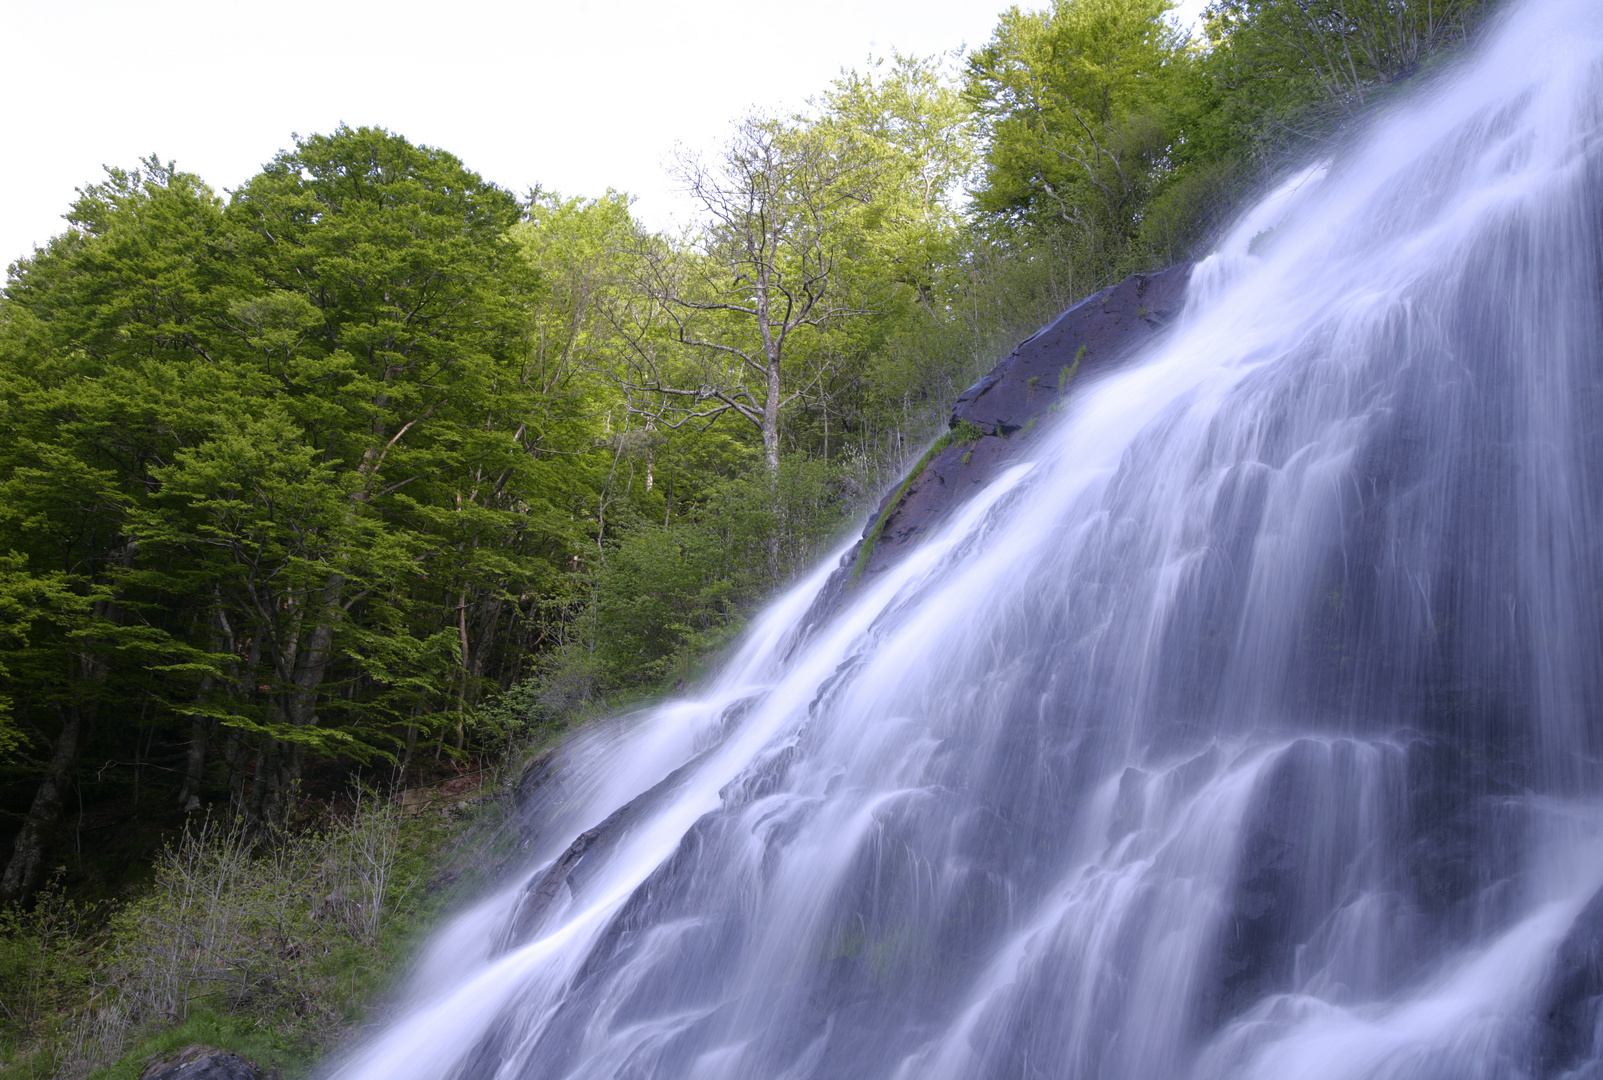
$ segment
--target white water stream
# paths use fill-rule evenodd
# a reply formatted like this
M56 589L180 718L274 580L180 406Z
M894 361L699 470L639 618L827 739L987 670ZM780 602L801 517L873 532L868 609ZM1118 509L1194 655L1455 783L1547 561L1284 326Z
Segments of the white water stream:
M339 1080L990 1080L1308 1080L1599 1077L1603 886L1603 5L1594 0L1530 0L1513 8L1479 55L1382 121L1334 161L1294 177L1250 212L1195 274L1180 323L1147 357L1078 391L1062 423L899 564L865 583L821 626L804 621L834 561L775 603L702 695L581 734L528 809L541 837L524 872L442 932L422 960L410 1009L338 1067ZM611 822L564 876L549 871L581 832Z

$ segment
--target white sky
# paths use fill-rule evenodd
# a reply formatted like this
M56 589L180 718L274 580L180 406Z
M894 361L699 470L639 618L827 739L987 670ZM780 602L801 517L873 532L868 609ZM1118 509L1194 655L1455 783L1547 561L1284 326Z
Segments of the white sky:
M223 189L239 185L297 133L330 132L338 123L378 125L453 153L486 178L521 194L534 184L569 195L599 195L609 186L638 195L637 212L651 224L664 227L687 211L663 169L676 143L699 149L717 146L733 120L750 106L797 107L840 72L893 49L923 55L986 43L1007 0L615 0L606 4L551 0L461 0L454 4L408 0L0 0L0 140L10 163L0 171L0 266L60 231L75 188L100 178L102 164L130 166L153 152ZM1186 15L1204 1L1185 0Z

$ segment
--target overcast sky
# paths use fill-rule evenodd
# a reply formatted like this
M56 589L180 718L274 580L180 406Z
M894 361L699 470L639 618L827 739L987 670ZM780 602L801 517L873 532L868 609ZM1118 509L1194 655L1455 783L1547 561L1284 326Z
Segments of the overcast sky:
M686 213L663 168L677 142L696 149L716 147L734 118L751 106L797 107L841 70L893 49L924 55L987 42L1005 0L768 0L617 0L613 2L369 0L0 0L0 65L7 167L0 170L0 264L9 263L60 230L75 188L100 177L102 164L129 165L154 152L223 190L243 182L297 133L329 132L339 123L377 125L454 153L487 179L521 193L536 184L571 195L597 195L610 186L638 196L637 212L660 228Z

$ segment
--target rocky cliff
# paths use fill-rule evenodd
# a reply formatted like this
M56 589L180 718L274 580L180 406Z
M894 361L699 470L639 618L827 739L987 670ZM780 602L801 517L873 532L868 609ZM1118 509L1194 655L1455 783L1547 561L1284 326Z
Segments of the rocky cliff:
M1039 424L1067 401L1073 387L1122 363L1155 338L1181 310L1192 267L1188 263L1153 273L1135 274L1078 302L1025 341L956 399L948 426L956 435L914 467L913 474L885 498L865 526L862 539L844 558L813 610L821 617L861 582L882 572L1031 443Z

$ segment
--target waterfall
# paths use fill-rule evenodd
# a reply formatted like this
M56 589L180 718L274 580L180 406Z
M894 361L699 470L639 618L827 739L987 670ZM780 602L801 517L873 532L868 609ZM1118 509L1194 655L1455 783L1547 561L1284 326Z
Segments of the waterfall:
M338 1065L339 1080L811 1080L1195 1080L1603 1076L1603 50L1603 7L1594 0L1538 0L1508 10L1481 50L1249 210L1192 277L1185 311L1142 357L1077 389L1053 427L888 571L864 579L824 618L813 607L834 560L773 605L701 695L593 728L571 740L531 793L525 869L443 931L421 961L414 995L397 1020Z

